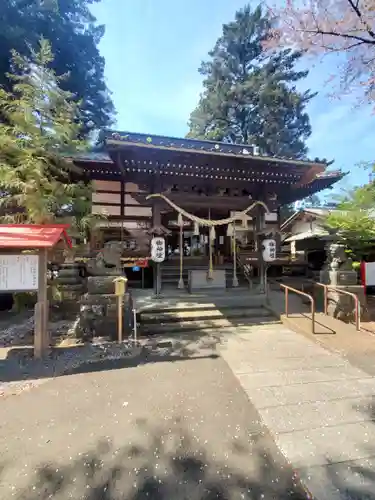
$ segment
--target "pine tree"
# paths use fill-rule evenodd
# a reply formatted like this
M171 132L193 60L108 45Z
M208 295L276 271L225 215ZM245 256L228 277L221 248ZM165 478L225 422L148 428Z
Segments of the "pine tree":
M284 50L271 56L263 50L263 43L267 38L271 28L271 22L268 16L264 15L259 5L253 12L249 5L236 13L234 21L223 26L223 31L214 48L209 54L210 60L201 64L200 72L204 77L204 90L197 107L191 115L189 137L204 138L258 146L263 154L286 157L301 158L305 157L307 151L305 141L311 133L309 118L305 110L306 105L314 95L309 91L301 93L296 90L295 83L307 76L307 71L296 71L295 66L302 55L298 52Z
M100 54L98 46L105 32L105 26L98 24L93 12L92 5L101 0L0 0L0 83L6 90L11 91L13 82L6 76L11 71L11 49L15 49L21 55L26 57L30 56L30 48L37 51L40 38L48 39L55 57L50 66L59 74L68 74L60 83L62 88L73 93L75 98L82 101L80 106L81 114L81 134L86 137L93 129L97 131L112 124L115 112L110 92L107 87L104 75L105 61Z
M42 38L38 52L32 54L31 58L27 59L12 51L13 73L9 76L14 83L12 93L0 87L0 115L5 119L0 125L0 217L2 222L49 223L57 219L63 222L68 215L69 222L81 225L88 215L91 186L74 181L71 163L65 160L62 153L72 153L84 148L85 144L77 139L80 127L77 117L79 113L79 105L70 93L62 90L60 84L64 77L57 76L50 66L53 59L50 43Z

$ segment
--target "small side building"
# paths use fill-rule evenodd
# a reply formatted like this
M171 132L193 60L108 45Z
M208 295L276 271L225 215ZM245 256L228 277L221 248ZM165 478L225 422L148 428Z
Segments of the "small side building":
M306 208L296 212L280 225L281 232L282 248L285 252L289 252L293 259L301 259L307 262L309 268L312 272L321 270L326 259L326 253L325 249L327 232L324 227L323 219L335 209L323 208Z

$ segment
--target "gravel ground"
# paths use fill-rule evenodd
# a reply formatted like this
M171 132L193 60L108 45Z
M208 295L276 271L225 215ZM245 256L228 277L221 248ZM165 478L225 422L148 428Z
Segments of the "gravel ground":
M307 499L306 495L260 420L259 416L224 361L215 355L186 359L155 351L145 356L142 364L125 368L117 361L105 361L80 366L78 373L58 378L16 398L5 398L0 406L1 436L0 499L35 500L55 499L120 500L247 500Z
M105 360L127 359L139 356L141 350L141 346L125 342L121 344L116 344L107 342L89 344L83 344L78 346L65 348L56 348L51 351L50 355L41 360L34 359L32 349L28 349L20 350L15 352L11 351L10 359L0 361L0 397L16 395L47 382L53 378L61 376L78 368L82 365L95 363Z
M62 348L54 348L49 355L42 360L33 360L32 336L34 325L33 317L24 317L17 321L17 316L8 321L4 321L0 324L3 328L0 332L0 345L5 347L1 348L0 367L0 397L15 395L40 385L55 377L60 376L86 363L94 363L103 359L117 359L133 357L139 355L140 347L127 342L120 344L110 343L98 338L91 344L80 344ZM49 323L51 336L55 341L64 337L68 337L74 328L74 320L59 320Z
M0 346L5 348L15 346L31 346L33 342L34 317L29 315L23 314L18 316L12 315L7 319L0 322ZM52 340L56 340L63 336L68 335L73 328L76 320L63 320L49 321L49 328Z
M34 320L31 312L27 314L27 313L16 315L10 312L3 312L1 316L0 329L0 347L6 347L14 345L28 345L31 341L31 336L34 326Z

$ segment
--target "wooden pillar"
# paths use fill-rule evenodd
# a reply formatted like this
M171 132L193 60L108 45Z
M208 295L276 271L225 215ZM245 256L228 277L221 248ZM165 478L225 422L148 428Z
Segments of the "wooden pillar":
M233 273L232 286L234 287L238 287L239 285L237 274L237 247L236 230L236 226L234 223L233 228Z
M49 346L50 341L49 337L48 324L49 307L47 293L47 249L42 249L39 251L38 280L38 292L37 303L35 307L34 341L34 356L38 358L42 357L46 352Z
M257 208L256 225L257 242L258 258L258 264L260 284L260 290L263 291L264 287L264 271L265 271L263 259L262 254L263 250L262 245L262 236L260 233L261 229L262 209L259 205Z
M183 247L183 229L184 231L183 220L182 218L179 214L178 218L182 220L181 221L179 225L179 260L180 264L179 269L179 274L178 289L184 289L185 287L183 277Z
M161 214L160 203L158 199L154 199L152 205L152 227L161 227ZM154 291L155 295L159 295L161 288L161 274L160 263L156 263L155 269L154 282ZM161 188L160 173L158 170L154 175L153 181L152 192L155 193L161 193Z
M209 279L213 279L213 253L212 244L213 244L211 232L211 227L209 227L208 230L208 234L209 254L209 264L208 277ZM211 211L209 207L208 212L208 220L211 220Z

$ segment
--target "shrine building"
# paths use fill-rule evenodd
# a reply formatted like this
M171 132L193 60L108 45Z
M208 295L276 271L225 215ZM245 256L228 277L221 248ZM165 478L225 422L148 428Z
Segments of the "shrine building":
M99 250L108 241L123 241L123 258L128 264L130 276L138 272L138 261L149 263L151 238L157 236L165 237L165 258L160 267L160 286L183 287L187 284L189 270L207 268L211 274L216 269L224 269L228 276L227 286L238 286L255 276L262 277L264 265L262 258L262 239L273 237L277 244L275 265L281 265L286 256L281 256L279 250L279 210L282 205L291 203L333 186L344 174L340 171L326 171L327 165L321 162L292 160L261 155L256 147L218 142L111 131L102 134L100 150L72 158L82 178L92 181L94 190L92 196L92 213L106 217L99 221L91 236L91 250ZM129 278L135 283L140 280Z

